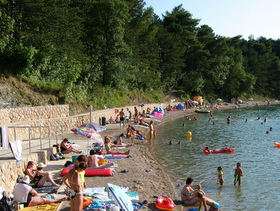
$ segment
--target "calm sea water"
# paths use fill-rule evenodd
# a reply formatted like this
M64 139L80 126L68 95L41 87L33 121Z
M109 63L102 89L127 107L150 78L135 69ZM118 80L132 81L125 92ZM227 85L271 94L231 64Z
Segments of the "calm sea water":
M158 128L157 138L150 147L150 150L155 159L161 164L176 186L176 190L179 194L188 176L194 178L194 185L200 183L207 196L219 202L223 211L238 210L280 210L280 147L274 147L274 141L280 142L279 134L280 128L280 106L265 106L261 107L245 108L240 109L216 111L213 112L215 125L208 123L209 114L197 114L194 116L200 120L196 121L187 121L184 117L175 121L162 124ZM235 153L225 154L211 154L205 155L201 150L207 145L211 149L216 149L224 147L231 147L235 149ZM241 162L244 175L241 186L234 186L234 172L237 162ZM217 167L222 165L225 181L224 186L217 185ZM186 134L187 131L192 131L192 139L188 140ZM232 124L226 124L226 118L230 115L232 119ZM274 130L267 134L266 133L271 126ZM168 145L169 140L173 140L174 145ZM183 145L176 145L180 140ZM259 116L262 120L257 120ZM245 124L245 119L249 120ZM264 123L265 117L267 121Z

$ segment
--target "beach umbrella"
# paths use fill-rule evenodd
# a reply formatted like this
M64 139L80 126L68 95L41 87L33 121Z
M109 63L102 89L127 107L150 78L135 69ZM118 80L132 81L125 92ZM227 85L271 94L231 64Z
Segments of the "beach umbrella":
M215 100L219 101L223 101L222 100L221 98L219 98Z
M80 126L81 127L91 128L98 132L100 132L106 130L106 127L104 127L96 123L87 123Z
M79 134L93 140L94 141L102 145L104 145L104 144L103 140L101 136L98 132L91 128L81 127L80 126L77 130L77 134Z

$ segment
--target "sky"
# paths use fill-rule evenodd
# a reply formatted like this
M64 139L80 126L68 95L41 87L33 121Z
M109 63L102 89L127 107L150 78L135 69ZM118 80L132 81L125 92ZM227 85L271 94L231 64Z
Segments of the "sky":
M166 14L166 11L171 13L174 7L182 4L184 9L191 13L193 18L200 19L199 25L207 25L211 27L216 35L219 35L227 37L234 37L240 34L245 39L252 35L256 39L262 36L268 39L280 39L280 0L144 0L146 3L146 7L151 6L156 14L161 18Z

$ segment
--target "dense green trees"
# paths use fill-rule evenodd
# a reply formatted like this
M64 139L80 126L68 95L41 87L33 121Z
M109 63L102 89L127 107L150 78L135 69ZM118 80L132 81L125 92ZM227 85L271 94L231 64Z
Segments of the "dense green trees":
M83 101L96 101L99 94L106 95L110 89L116 93L125 93L129 90L145 92L166 91L173 89L179 89L190 95L204 95L210 98L221 97L228 98L243 96L249 97L252 93L273 97L279 97L280 61L280 40L273 40L262 37L255 39L251 36L247 41L240 36L232 38L217 36L212 28L206 25L199 26L199 20L192 18L191 14L180 5L168 12L161 18L154 14L152 7L146 8L144 0L69 0L65 1L45 0L0 0L0 65L6 74L13 74L47 90L60 91L66 100Z

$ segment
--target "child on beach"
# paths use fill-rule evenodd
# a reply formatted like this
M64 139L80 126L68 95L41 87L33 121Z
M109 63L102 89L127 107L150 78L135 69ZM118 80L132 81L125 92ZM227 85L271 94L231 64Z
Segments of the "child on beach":
M204 191L203 192L201 184L198 184L196 187L196 192L200 191L203 195L206 195Z
M199 192L198 190L197 195L199 202L199 211L201 210L201 208L202 204L203 204L205 211L207 211L207 204L209 207L210 205L210 207L208 211L216 211L214 210L223 211L220 208L220 207L219 203L211 199L206 197L200 190Z
M234 179L235 177L234 184L235 186L238 181L238 183L239 187L241 184L241 177L243 176L243 172L241 168L241 162L240 164L238 161L237 166L235 170Z
M222 169L223 171L222 167L219 167L217 168L218 174L217 184L223 185L224 182L223 175Z

